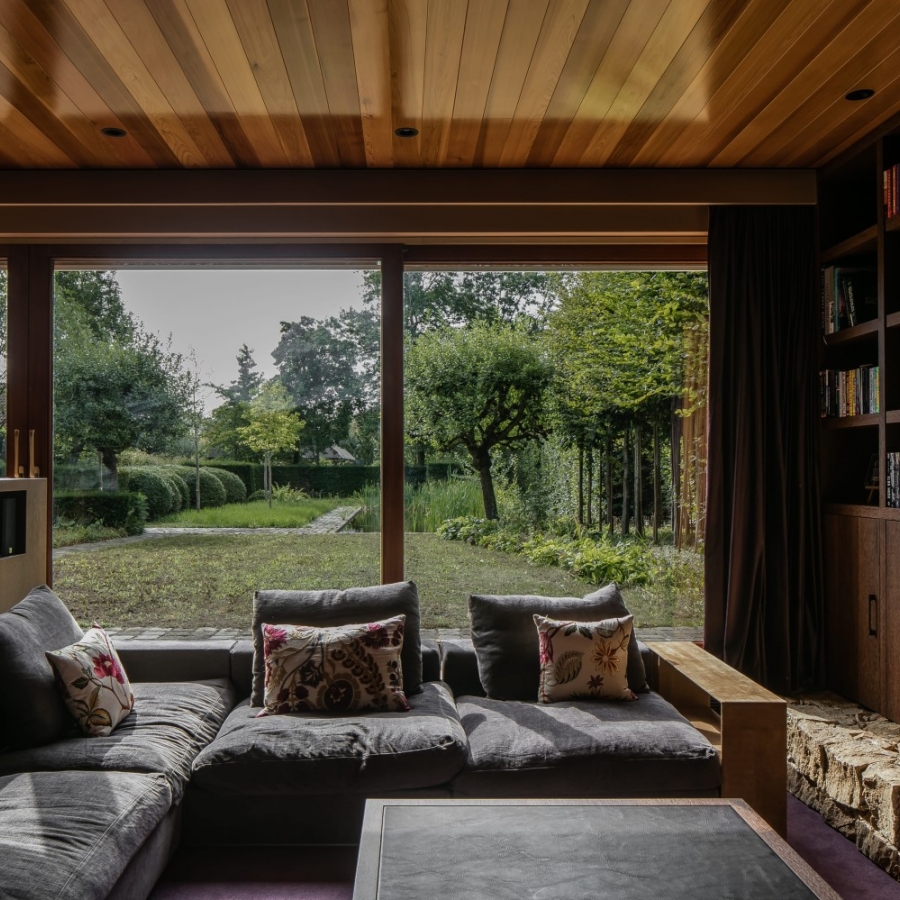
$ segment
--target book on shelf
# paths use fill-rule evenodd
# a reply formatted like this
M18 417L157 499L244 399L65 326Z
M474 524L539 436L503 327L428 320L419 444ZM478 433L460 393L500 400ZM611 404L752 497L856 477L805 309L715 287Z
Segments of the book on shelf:
M878 313L877 272L876 268L827 266L822 271L822 322L824 335L831 334L876 318Z
M900 452L889 452L887 455L886 478L886 501L888 507L896 508L900 508Z
M820 408L822 417L835 418L871 414L880 412L880 391L879 366L868 365L852 370L838 370L830 369L820 372Z
M886 217L891 218L897 216L900 211L898 207L898 175L900 175L900 164L895 164L884 171L884 201Z

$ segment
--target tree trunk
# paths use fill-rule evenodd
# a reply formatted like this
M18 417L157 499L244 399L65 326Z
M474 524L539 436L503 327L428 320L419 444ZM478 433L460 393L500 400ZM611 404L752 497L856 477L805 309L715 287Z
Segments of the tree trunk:
M579 441L578 450L577 491L577 504L576 521L579 526L583 525L584 519L584 449L583 444Z
M623 467L622 490L622 504L621 531L624 536L630 533L630 517L631 511L630 507L629 484L630 476L629 429L626 427L623 433Z
M196 508L199 512L201 506L200 499L200 474L199 451L199 432L195 431L194 438L195 473Z
M119 487L118 480L118 455L115 450L107 449L103 449L100 451L103 464L109 472L109 478L107 484L108 491L118 491Z
M272 480L271 453L266 453L264 457L264 470L263 474L264 480L264 491L270 510L272 507Z
M586 509L586 523L589 528L593 522L592 510L593 498L593 447L589 443L586 450L586 464L587 468L586 487L586 494L587 498Z
M657 422L653 427L653 489L654 493L653 498L653 544L659 544L659 531L661 516L661 461L659 427Z
M635 425L634 432L634 493L635 515L635 531L640 536L644 536L643 497L641 447L642 443L640 426Z
M491 463L489 451L482 451L476 455L473 455L473 463L479 474L485 510L485 517L490 520L495 520L499 518L491 470Z
M426 463L425 446L419 442L416 447L416 466L421 467L425 467Z
M614 529L613 488L612 459L612 440L608 437L606 441L605 463L606 467L606 511L609 536L612 537Z

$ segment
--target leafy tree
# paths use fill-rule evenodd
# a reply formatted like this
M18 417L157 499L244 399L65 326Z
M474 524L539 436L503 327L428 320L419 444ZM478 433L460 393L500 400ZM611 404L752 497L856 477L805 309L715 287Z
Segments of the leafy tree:
M238 377L226 387L213 386L217 393L229 402L238 403L249 403L258 393L262 386L264 380L262 374L256 371L257 365L253 357L253 352L245 342L240 348L236 358L238 366Z
M249 423L249 403L261 390L264 380L262 374L257 371L252 349L243 343L236 357L238 368L238 377L227 386L211 385L224 402L214 409L205 423L204 436L209 445L225 451L233 460L244 460L252 458L253 454L241 439L238 430Z
M114 339L126 342L134 333L138 326L133 317L125 308L121 298L121 290L113 271L56 271L54 278L54 301L57 311L70 306L79 308L84 314L82 322L98 340ZM57 313L56 321L57 333L60 325L60 317Z
M273 380L266 384L258 395L249 405L249 423L239 429L240 438L251 450L264 456L264 489L270 508L272 504L272 461L273 455L294 450L304 424L292 406L291 398L279 381Z
M477 323L468 328L446 328L422 335L409 350L406 369L407 391L407 427L413 436L430 441L438 451L448 451L460 444L464 446L480 478L487 519L497 519L498 513L491 468L491 449L521 445L546 433L545 395L551 380L551 367L536 339L521 328L503 324Z

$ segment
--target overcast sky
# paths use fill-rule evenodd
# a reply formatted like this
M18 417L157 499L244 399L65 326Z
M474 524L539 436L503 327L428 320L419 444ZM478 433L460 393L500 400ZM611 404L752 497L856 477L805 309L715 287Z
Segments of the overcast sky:
M142 321L146 329L167 338L171 333L173 349L186 355L193 348L201 362L203 380L226 386L237 376L236 354L241 345L246 342L253 351L258 370L268 377L277 372L271 354L279 342L281 321L292 321L304 315L320 318L335 314L342 308L361 307L362 273L343 270L159 270L122 269L116 272L124 305Z

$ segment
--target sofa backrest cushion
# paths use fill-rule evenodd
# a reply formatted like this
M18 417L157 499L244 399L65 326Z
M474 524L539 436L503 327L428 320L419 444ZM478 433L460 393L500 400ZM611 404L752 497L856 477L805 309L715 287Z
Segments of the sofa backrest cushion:
M0 615L0 748L16 749L42 745L58 739L73 728L75 724L64 703L45 653L66 647L82 638L83 632L67 608L52 590L45 586L34 589L19 603Z
M477 656L480 680L488 697L500 700L536 701L540 676L539 643L533 616L537 614L556 619L568 619L589 622L630 615L616 584L610 584L582 598L558 598L523 595L498 596L490 595L470 595L469 606L473 642ZM646 675L637 640L632 639L628 649L627 673L629 686L637 692L646 691Z
M422 681L422 661L419 606L417 587L412 581L391 584L342 590L308 591L258 591L254 597L252 623L252 636L254 648L251 705L260 708L264 703L265 667L261 624L293 624L323 627L374 622L401 614L406 616L406 626L401 657L404 689L407 694L418 691Z

